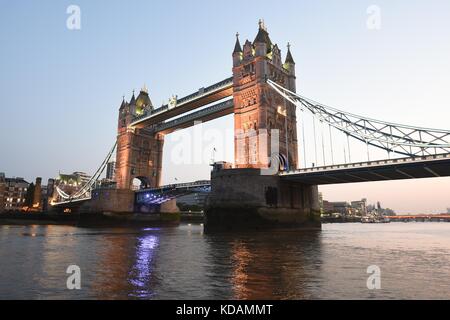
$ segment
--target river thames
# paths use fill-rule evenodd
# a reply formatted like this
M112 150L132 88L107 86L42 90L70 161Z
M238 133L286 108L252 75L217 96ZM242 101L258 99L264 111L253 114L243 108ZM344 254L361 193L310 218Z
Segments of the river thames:
M211 235L203 233L203 226L196 224L183 224L178 227L134 229L86 229L64 226L0 226L0 299L450 299L450 223L392 223L388 224L324 224L322 232L308 232L288 231ZM66 282L70 275L65 272L71 264L81 268L81 290L67 290ZM369 266L380 267L381 290L369 290L367 284Z

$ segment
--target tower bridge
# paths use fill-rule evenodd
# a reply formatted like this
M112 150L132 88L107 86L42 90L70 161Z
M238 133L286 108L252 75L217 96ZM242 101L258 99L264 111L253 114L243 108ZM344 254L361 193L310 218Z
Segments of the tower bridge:
M140 208L174 200L179 195L201 188L205 192L210 192L208 203L206 226L210 229L234 229L240 227L299 227L320 228L318 193L318 185L450 176L450 130L431 129L391 123L349 113L342 110L327 106L300 95L296 91L296 65L289 46L284 60L277 44L273 43L264 25L261 21L254 41L247 40L241 45L238 34L232 56L233 64L231 77L181 98L173 97L168 104L158 108L153 107L147 88L143 88L136 98L134 92L129 102L124 99L119 109L116 161L116 189L99 189L92 194L98 174L104 169L105 161L89 183L73 196L61 193L62 200L58 205L77 200L90 200L90 210L124 212L134 212L138 203ZM210 182L202 182L202 186L180 185L161 186L163 148L165 135L192 126L199 121L205 122L230 114L234 114L234 130L235 160L232 168L212 170ZM299 145L303 150L304 161L306 140L316 142L316 122L328 127L330 136L331 164L317 165L317 145L315 145L316 161L314 166L300 168ZM348 145L345 163L335 165L333 138L340 134L346 138ZM351 162L350 140L362 143L367 149L368 160L364 162ZM307 113L313 117L314 137L305 137L303 121ZM370 148L386 151L386 159L370 160ZM301 115L302 143L297 140L297 113ZM131 185L134 179L141 180L141 190L134 192ZM322 147L325 161L325 147L322 135ZM109 152L106 162L112 156ZM402 158L391 158L396 155Z

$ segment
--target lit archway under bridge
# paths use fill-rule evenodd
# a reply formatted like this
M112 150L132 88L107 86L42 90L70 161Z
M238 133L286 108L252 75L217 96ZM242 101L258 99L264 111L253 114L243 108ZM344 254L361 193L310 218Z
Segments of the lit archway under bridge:
M169 202L183 196L194 193L210 193L211 189L211 184L209 180L199 181L188 183L173 184L155 188L142 189L135 192L135 212L144 213L158 213L162 204Z

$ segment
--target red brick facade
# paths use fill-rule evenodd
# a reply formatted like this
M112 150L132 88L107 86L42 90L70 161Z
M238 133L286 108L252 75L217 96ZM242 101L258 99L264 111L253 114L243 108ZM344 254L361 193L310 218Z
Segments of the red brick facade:
M260 28L257 36L253 43L247 40L242 50L238 38L233 55L234 100L235 138L235 164L237 168L264 168L268 166L270 160L280 155L272 154L270 140L270 133L275 129L279 129L279 153L284 160L288 159L289 168L297 168L298 160L298 155L295 106L287 102L267 84L266 79L270 79L295 92L295 64L289 50L286 63L282 64L281 53L277 45L273 45L264 26L260 23ZM287 113L287 120L283 115ZM286 149L286 136L288 146Z
M164 140L164 136L157 134L156 135L145 129L130 128L129 125L135 117L145 111L153 108L147 92L143 89L136 100L134 97L134 93L130 103L123 101L119 113L116 164L116 180L118 189L131 189L134 178L138 178L145 187L156 187L160 185L161 181L162 156Z

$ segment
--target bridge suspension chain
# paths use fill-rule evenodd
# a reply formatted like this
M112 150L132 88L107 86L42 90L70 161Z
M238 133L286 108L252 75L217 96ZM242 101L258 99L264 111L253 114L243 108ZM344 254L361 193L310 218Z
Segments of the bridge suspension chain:
M393 152L401 155L413 157L418 156L434 155L440 153L450 153L450 130L445 130L417 127L406 125L391 123L353 114L321 104L291 91L268 79L268 84L277 92L287 100L299 107L308 109L315 117L351 137L364 143L368 146L373 146L384 150L389 153ZM348 143L348 153L350 153L350 143Z

